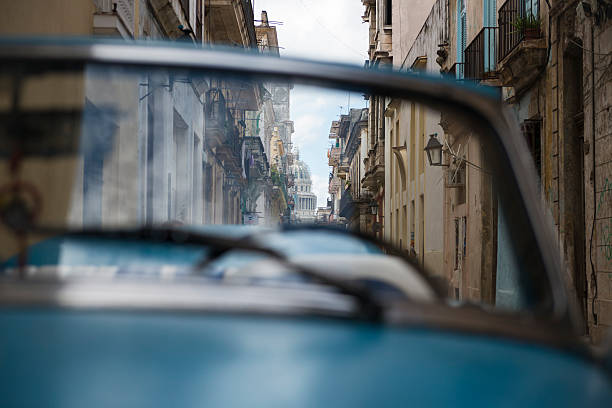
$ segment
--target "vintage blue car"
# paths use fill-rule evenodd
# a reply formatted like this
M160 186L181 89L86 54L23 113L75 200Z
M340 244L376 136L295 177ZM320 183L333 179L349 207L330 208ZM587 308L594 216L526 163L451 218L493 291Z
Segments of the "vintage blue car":
M359 406L609 406L612 402L612 349L588 347L578 334L582 321L565 279L550 219L541 207L535 170L517 125L494 91L429 76L285 59L182 45L13 39L0 42L0 407L8 407ZM292 167L282 149L281 121L271 116L289 89L294 97L292 109L318 109L315 102L349 94L376 96L381 123L346 114L346 138L336 142L350 149L353 136L375 149L380 141L366 139L368 126L386 126L388 132L399 132L391 118L403 103L446 132L442 143L434 135L418 139L415 145L384 146L388 182L398 186L399 194L413 194L421 180L429 180L423 227L400 222L403 213L384 211L376 195L351 204L353 213L363 215L363 233L352 232L339 217L332 225L308 225L288 202L307 195L291 179L307 180L303 167ZM447 257L427 249L430 242L444 243L429 225L445 226L452 249ZM424 235L423 250L396 239L395 230L408 227ZM367 175L356 176L364 161L343 169L345 191ZM399 171L413 164L424 171L412 181ZM382 216L391 218L390 229L380 230ZM247 222L257 219L261 227L231 226ZM464 216L452 215L471 207Z

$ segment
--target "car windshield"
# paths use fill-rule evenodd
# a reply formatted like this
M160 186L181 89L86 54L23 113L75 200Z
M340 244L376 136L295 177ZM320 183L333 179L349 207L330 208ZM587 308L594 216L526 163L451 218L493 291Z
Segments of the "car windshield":
M162 229L246 240L327 273L346 279L377 282L409 292L404 283L389 278L384 259L389 250L374 240L389 242L414 265L438 280L438 291L450 301L516 310L545 305L549 295L534 273L532 283L522 281L521 269L529 269L540 262L527 230L508 231L513 210L504 204L517 202L503 193L508 180L496 179L501 170L494 137L474 121L467 120L445 104L429 104L417 99L329 81L316 83L291 77L218 71L211 69L93 62L62 64L41 61L36 64L14 61L3 64L0 74L2 109L0 125L2 171L2 263L5 275L15 275L23 268L29 277L49 273L61 276L135 274L163 276L192 275L227 280L238 277L254 282L268 279L294 281L293 276L260 261L265 254L247 254L217 247L213 240L201 245L141 241L70 236L69 231ZM435 87L440 81L423 76L418 65L413 67L411 77ZM33 235L23 231L25 225L56 231ZM339 230L359 231L371 240L342 234ZM279 56L259 56L252 61L263 64ZM168 49L148 46L138 50L153 53ZM496 96L474 90L483 101ZM236 55L200 50L214 57ZM323 226L334 227L335 231L316 229ZM416 272L406 266L406 276ZM383 258L377 265L370 258Z
M262 0L219 0L123 1L92 0L55 7L61 2L39 2L35 20L24 22L28 7L13 1L0 19L0 276L9 281L136 278L164 284L182 280L225 288L237 283L256 288L266 285L347 293L362 298L372 291L386 299L397 297L485 311L552 313L559 318L568 312L566 290L577 291L585 317L589 309L596 323L596 298L599 266L609 263L606 222L591 225L590 279L587 275L587 211L607 217L607 179L599 172L590 177L599 201L588 203L584 162L590 146L577 136L584 131L581 92L564 91L564 103L543 92L546 72L533 61L546 61L544 48L523 47L523 39L534 46L541 39L539 6L517 11L481 4L430 2L412 7L410 2L374 0L325 2ZM555 141L561 121L577 145ZM582 72L581 66L567 65L565 83ZM529 26L512 22L527 12L533 14ZM482 27L474 19L466 26L466 15L484 16ZM565 51L568 65L582 50ZM563 275L559 253L571 271ZM594 279L593 294L587 294L587 280ZM556 89L557 73L545 85ZM565 240L557 250L555 237Z

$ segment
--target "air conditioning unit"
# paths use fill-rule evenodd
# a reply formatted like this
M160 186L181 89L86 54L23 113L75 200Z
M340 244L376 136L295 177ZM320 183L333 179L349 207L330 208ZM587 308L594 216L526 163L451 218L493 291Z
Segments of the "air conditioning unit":
M446 174L446 187L451 188L465 187L466 173L466 167L464 162L458 166L451 166L447 169Z

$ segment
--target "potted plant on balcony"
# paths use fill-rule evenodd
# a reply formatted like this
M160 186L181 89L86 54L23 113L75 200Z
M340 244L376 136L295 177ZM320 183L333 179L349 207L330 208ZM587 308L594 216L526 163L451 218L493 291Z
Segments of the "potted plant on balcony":
M529 15L524 16L520 16L516 18L512 25L519 33L523 33L525 39L534 39L540 37L540 20L532 13L527 14Z

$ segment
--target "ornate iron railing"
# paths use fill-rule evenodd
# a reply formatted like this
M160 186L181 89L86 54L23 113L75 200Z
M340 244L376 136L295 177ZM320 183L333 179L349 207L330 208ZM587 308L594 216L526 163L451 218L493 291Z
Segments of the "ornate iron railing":
M456 62L456 63L452 65L447 74L449 79L455 79L461 82L464 78L464 63L460 62Z
M464 71L466 79L481 80L488 79L495 76L496 68L496 48L497 27L483 27L470 44L466 48L464 52L464 61L465 59Z
M539 8L539 0L507 0L500 8L498 13L499 35L499 46L498 61L504 59L519 43L525 39L529 39L538 38L542 36Z

